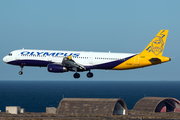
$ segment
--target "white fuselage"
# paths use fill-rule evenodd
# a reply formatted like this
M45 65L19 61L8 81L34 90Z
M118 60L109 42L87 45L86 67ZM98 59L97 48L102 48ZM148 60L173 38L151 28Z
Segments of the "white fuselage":
M106 52L108 53L102 52L89 52L71 51L64 51L46 50L37 50L23 49L21 50L17 50L13 51L8 55L3 58L3 61L10 64L26 66L40 66L45 67L50 63L57 63L61 64L62 61L64 57L66 57L70 55L72 55L72 59L77 63L84 66L91 66L104 64L113 62L114 61L122 61L127 58L135 55L136 54L118 53L114 53ZM106 66L101 66L101 67L97 68L98 69L102 69L100 68L102 67L104 69ZM108 66L107 69L111 68L112 67Z

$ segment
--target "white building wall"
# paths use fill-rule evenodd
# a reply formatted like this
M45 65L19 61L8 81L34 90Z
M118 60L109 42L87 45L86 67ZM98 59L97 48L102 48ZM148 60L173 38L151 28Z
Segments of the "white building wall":
M21 109L19 106L6 106L6 113L15 114L19 114Z

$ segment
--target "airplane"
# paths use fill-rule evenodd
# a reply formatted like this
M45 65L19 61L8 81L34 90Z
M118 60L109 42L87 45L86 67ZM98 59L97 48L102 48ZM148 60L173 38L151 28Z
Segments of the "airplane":
M8 64L20 66L21 70L20 72L19 70L19 75L23 75L23 67L26 66L47 67L47 71L57 73L62 73L70 71L74 71L74 78L79 78L80 76L81 75L77 72L89 71L87 74L88 79L93 77L93 73L90 71L93 69L117 70L123 70L141 68L153 65L155 65L170 61L172 59L171 58L163 56L162 56L168 33L168 30L160 30L159 32L148 45L141 53L131 54L133 53L122 53L100 52L90 52L70 51L66 51L44 50L40 50L26 49L16 50L11 52L6 56L3 59L4 62Z

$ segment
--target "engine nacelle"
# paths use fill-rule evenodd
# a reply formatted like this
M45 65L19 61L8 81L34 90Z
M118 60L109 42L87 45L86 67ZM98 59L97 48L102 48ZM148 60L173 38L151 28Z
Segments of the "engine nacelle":
M58 73L67 72L68 71L67 68L57 64L48 64L48 67L47 68L49 72L53 72Z

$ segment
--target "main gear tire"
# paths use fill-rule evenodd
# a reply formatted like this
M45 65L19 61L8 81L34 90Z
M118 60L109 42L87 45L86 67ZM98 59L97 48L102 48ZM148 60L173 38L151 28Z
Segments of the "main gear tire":
M87 76L88 78L92 78L93 77L93 73L89 72L88 71Z
M74 76L74 78L80 78L80 74L79 73L75 73Z

